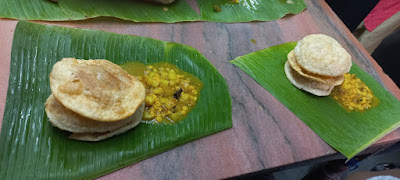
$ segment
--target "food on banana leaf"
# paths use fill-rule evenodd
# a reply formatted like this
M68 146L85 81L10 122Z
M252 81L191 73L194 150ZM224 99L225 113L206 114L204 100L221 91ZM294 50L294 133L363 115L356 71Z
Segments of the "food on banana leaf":
M174 123L179 121L186 117L195 106L200 93L200 91L203 85L201 81L196 77L188 73L183 71L174 65L166 62L155 63L148 65L136 62L132 62L121 65L130 74L138 76L138 79L144 84L146 89L145 108L143 116L144 122L153 123Z
M214 12L218 12L217 13L221 12L221 8L217 5L213 5L213 8Z
M316 81L306 77L302 76L293 69L288 62L286 62L284 67L286 75L289 80L294 86L298 88L306 91L312 94L319 96L325 96L329 95L333 88L333 86L330 86L326 84Z
M45 109L50 121L52 125L61 129L69 131L73 133L70 138L87 141L98 141L124 132L134 127L141 121L144 107L145 89L141 82L135 77L129 74L119 66L106 60L78 60L74 58L65 58L55 64L50 74L50 86L52 93L45 103Z
M291 68L292 68L298 73L302 76L327 85L334 86L339 85L343 82L344 78L343 76L327 77L329 76L319 75L314 73L310 73L310 72L306 70L298 64L296 59L297 59L294 53L294 51L290 51L288 55L288 63L289 63Z
M60 129L68 131L73 132L68 138L85 141L98 141L123 133L139 124L140 123L144 108L144 102L133 115L120 121L108 122L95 121L84 117L66 108L59 101L54 98L53 93L46 101L45 105L45 109L50 122L54 126Z
M305 37L297 43L295 49L288 53L287 60L284 68L287 77L292 84L298 88L318 96L328 96L334 87L341 84L344 80L344 74L350 71L352 63L350 54L333 38L322 34L313 34Z
M376 107L379 103L379 99L375 96L370 88L358 78L357 78L355 74L349 74L347 73L343 76L345 77L344 82L340 85L335 87L332 92L331 95L343 108L349 111L364 111Z
M20 21L16 27L13 40L13 45L10 62L10 81L0 140L0 151L8 155L0 157L1 166L0 173L7 172L1 179L27 179L35 175L35 179L94 179L98 177L195 140L227 129L232 127L232 116L231 99L225 79L201 53L192 47L186 45L158 40L145 37L117 34L103 31L71 28L33 23L26 21ZM152 63L162 60L176 65L181 69L199 78L204 84L195 107L181 122L171 125L141 123L133 129L114 137L94 143L88 143L66 138L70 133L62 132L50 125L43 104L51 93L48 77L54 64L62 59L58 57L75 57L79 59L102 58L107 59L118 65L133 61L139 61L145 63ZM26 161L35 163L14 163ZM20 169L26 170L22 174Z

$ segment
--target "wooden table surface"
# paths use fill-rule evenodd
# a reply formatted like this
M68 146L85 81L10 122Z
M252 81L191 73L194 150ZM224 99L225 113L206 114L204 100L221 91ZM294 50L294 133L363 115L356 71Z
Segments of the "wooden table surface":
M136 23L110 18L99 18L85 21L46 23L74 27L104 30L119 33L143 36L190 45L204 54L226 79L232 98L233 128L181 146L166 152L147 159L100 178L103 179L158 179L162 178L171 179L208 179L225 178L286 165L307 160L324 157L337 153L291 112L250 77L232 64L228 62L236 57L282 43L299 40L306 35L314 33L323 33L331 36L338 40L351 54L354 62L364 69L400 100L400 90L382 70L329 7L323 0L306 0L308 8L297 16L290 15L276 21L266 22L232 23L199 22L170 24L156 23ZM13 20L0 19L0 107L1 123L5 104L8 82L11 49L13 32L17 21ZM389 144L400 140L400 128L378 141L374 146ZM252 44L251 39L257 40Z

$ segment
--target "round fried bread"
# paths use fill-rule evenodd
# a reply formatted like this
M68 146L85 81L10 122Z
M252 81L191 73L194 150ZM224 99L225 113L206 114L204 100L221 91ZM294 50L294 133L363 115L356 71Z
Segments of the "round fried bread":
M142 103L145 97L145 89L141 82L135 77L130 75L119 66L106 60L78 60L74 58L65 58L55 64L50 75L50 87L55 98L65 107L80 115L96 121L103 121L108 122L121 120L131 116Z
M117 129L127 124L133 120L132 116L122 120L113 122L107 122L95 121L82 116L68 109L62 105L59 101L54 98L52 93L48 98L45 103L45 110L49 120L52 125L66 131L77 133L101 133Z
M132 120L125 125L117 129L102 133L74 133L69 136L69 138L84 141L98 141L106 139L113 136L121 134L135 127L141 122L144 109L144 102L143 102L132 116L131 115Z
M317 74L321 75L332 76L337 76L342 75L346 73L350 70L352 63L350 54L334 39L326 35L320 34L312 34L305 37L299 41L294 50L295 56L300 67L304 68L306 71Z
M302 68L298 65L297 60L294 54L294 52L293 50L289 52L287 57L291 67L292 68L298 73L303 76L306 77L310 78L319 82L324 83L330 86L334 86L342 84L344 80L344 76L342 75L337 76L333 77L329 76L325 76L311 73Z
M302 76L295 71L290 65L290 64L287 60L284 67L285 73L290 82L296 87L303 90L315 95L320 96L328 96L331 92L334 87L335 86L330 86L324 83L319 82L309 78Z
M69 137L69 138L78 140L83 141L100 141L116 135L121 134L135 127L139 124L142 119L144 108L144 102L143 102L136 111L131 117L132 120L128 122L129 123L117 129L102 133L72 133Z

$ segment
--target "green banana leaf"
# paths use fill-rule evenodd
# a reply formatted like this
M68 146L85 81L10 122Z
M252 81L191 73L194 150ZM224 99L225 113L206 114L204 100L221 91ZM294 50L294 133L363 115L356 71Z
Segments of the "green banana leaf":
M59 0L59 3L62 9L75 10L82 14L81 19L85 19L93 17L104 16L109 16L116 17L127 20L131 20L137 22L167 22L169 23L181 21L194 21L199 19L200 17L188 4L187 2L181 0L169 5L156 4L150 3L146 3L135 0L112 0L114 1L106 0Z
M234 3L234 0L197 0L198 5L201 11L202 19L209 21L222 22L245 22L257 20L260 21L269 21L278 19L289 13L292 14L298 14L307 7L303 0L292 0L288 1L284 0L271 1L255 0L241 0L237 2L239 3ZM220 8L220 12L216 13L213 7Z
M232 127L231 100L225 80L201 53L189 46L142 37L122 35L100 31L68 28L36 24L20 20L15 31L12 49L10 75L8 91L0 138L0 179L88 179L100 176L191 141ZM173 125L154 125L142 123L133 129L125 133L100 142L84 142L68 139L68 133L51 126L44 110L44 102L51 92L49 85L49 74L53 65L64 57L73 57L85 59L94 59L103 58L121 64L131 61L139 61L145 63L164 61L175 64L181 69L198 77L204 84L196 106L185 119Z
M79 20L102 16L109 16L137 22L164 22L169 23L185 21L206 21L229 22L240 22L257 20L266 21L278 19L287 14L296 14L307 8L303 0L287 0L271 1L249 0L239 0L238 3L233 3L233 0L196 0L201 14L201 16L194 11L185 0L178 0L170 5L166 5L144 2L140 0L68 0L58 0L58 3L54 3L48 0L0 0L0 17L7 18L27 20L45 20L52 21ZM218 6L222 12L216 12L213 6Z
M70 20L85 19L84 15L80 14L75 11L71 9L62 9L59 5L48 0L0 0L0 17L4 18L34 20L48 20L55 21Z
M361 69L355 64L353 64L350 73L354 74L364 82L373 92L376 97L380 99L380 104L376 107L364 112L348 112L341 107L337 102L330 97L318 97L304 91L298 89L291 84L284 73L284 65L287 59L287 54L294 49L296 42L290 42L265 49L239 57L230 61L249 75L268 91L307 125L326 142L349 159L353 157L360 152L382 137L400 126L400 102L388 92L368 74Z

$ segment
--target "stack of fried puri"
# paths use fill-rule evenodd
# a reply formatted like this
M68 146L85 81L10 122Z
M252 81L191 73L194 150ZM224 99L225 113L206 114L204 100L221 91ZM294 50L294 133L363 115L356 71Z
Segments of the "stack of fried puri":
M50 75L50 86L52 93L46 101L45 106L45 110L51 124L60 129L72 132L69 138L86 141L99 141L121 133L125 132L134 127L141 121L144 108L145 89L141 82L135 77L129 74L117 65L105 60L78 60L74 58L65 58L55 64Z
M287 77L292 84L298 88L318 96L325 96L329 95L334 87L341 84L344 80L344 74L350 71L352 63L350 54L334 39L326 35L320 34L313 34L305 37L298 42L294 50L288 53L288 60L285 64L285 72Z

